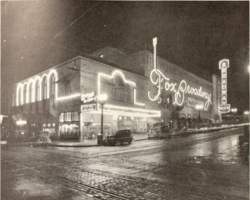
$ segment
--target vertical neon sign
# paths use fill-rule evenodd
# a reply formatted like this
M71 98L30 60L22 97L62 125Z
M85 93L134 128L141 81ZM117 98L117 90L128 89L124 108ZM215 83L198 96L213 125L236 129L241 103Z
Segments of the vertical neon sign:
M224 59L219 62L219 68L221 71L221 105L218 106L218 108L219 112L223 113L227 113L230 112L230 104L227 104L227 68L229 68L229 61L228 59Z

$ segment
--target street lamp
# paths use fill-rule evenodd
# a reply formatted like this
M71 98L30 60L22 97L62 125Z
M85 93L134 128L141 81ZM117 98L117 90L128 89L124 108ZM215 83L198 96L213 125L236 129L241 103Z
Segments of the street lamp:
M107 98L108 98L107 94L100 94L97 98L97 99L101 106L101 134L103 138L103 107L106 102Z
M202 111L203 109L203 105L198 104L198 105L195 106L196 110L198 110L199 112L199 118L198 116L199 122L201 121L200 114L201 109Z

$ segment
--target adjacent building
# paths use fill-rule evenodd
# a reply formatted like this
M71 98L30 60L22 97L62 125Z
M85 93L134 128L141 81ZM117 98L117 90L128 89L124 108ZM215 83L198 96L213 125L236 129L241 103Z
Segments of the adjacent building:
M26 79L12 86L10 90L10 100L9 113L12 117L14 122L13 131L20 132L24 134L36 134L40 131L45 131L49 132L51 137L60 138L70 138L93 139L100 132L101 124L101 108L96 96L105 93L109 96L103 108L104 120L104 134L111 134L117 130L128 129L135 133L146 133L153 124L160 123L170 126L172 128L195 127L198 122L207 123L218 122L221 118L217 108L220 102L220 79L215 75L211 76L211 82L205 80L157 56L156 68L154 68L154 61L153 54L147 51L141 51L133 54L129 54L115 48L107 47L94 52L92 55L86 55L75 57L68 61Z

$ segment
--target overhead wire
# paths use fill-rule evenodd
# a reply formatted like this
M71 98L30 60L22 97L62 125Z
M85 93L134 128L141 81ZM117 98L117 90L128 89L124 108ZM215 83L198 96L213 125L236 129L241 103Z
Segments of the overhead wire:
M79 17L74 21L71 23L64 29L54 36L55 39L57 36L58 36L71 26L75 23L86 14L92 10L94 8L101 3L101 1L99 2L85 12Z

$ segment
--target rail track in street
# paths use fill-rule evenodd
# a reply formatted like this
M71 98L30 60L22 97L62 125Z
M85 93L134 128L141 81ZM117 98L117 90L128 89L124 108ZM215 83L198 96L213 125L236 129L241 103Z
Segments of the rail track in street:
M178 186L174 183L168 181L164 182L149 180L139 177L132 177L106 172L87 168L88 163L96 162L95 158L91 161L90 155L86 156L74 156L75 162L86 161L86 166L76 166L78 165L69 166L70 160L68 160L69 163L65 162L72 154L68 154L55 152L47 152L53 155L53 157L48 157L46 152L33 148L31 152L28 148L22 148L21 152L19 147L17 148L8 148L3 150L4 153L2 159L3 162L9 162L22 168L18 169L14 169L13 173L24 170L33 171L35 176L53 177L57 184L63 187L78 191L87 196L93 196L93 198L102 199L158 199L157 195L162 196L172 194L173 197L178 199L176 195L185 196L187 200L200 199L216 199L220 200L225 198L235 200L242 200L246 198L231 194L223 194L218 191L214 193L210 191L204 191L203 188L208 188L207 184L200 186L191 182L178 182ZM214 179L213 183L221 185L230 184L237 186L238 183L228 181L228 180L221 181L213 174L217 171L196 168L192 168L194 174L192 174L198 183L201 182L206 182L206 179L195 174L195 171L202 173L210 173ZM217 133L217 135L200 137L192 141L186 141L185 147L191 146L200 143L225 136L225 133ZM165 165L165 169L174 174L177 168L180 171L188 171L187 167L180 166L176 165L174 171L172 167ZM141 188L142 190L141 194L134 195L133 192L135 188ZM230 176L231 174L227 172L223 172L223 176L226 177ZM175 146L167 150L173 151L179 148ZM180 174L180 179L186 174ZM119 154L126 154L130 152L124 152ZM109 157L103 155L102 159ZM65 174L59 173L66 170ZM100 154L94 154L99 158ZM138 148L134 153L140 151ZM54 167L54 171L49 170ZM65 158L62 163L62 157ZM238 134L238 132L234 133L233 134ZM243 173L242 176L246 176ZM145 172L145 170L140 172Z

